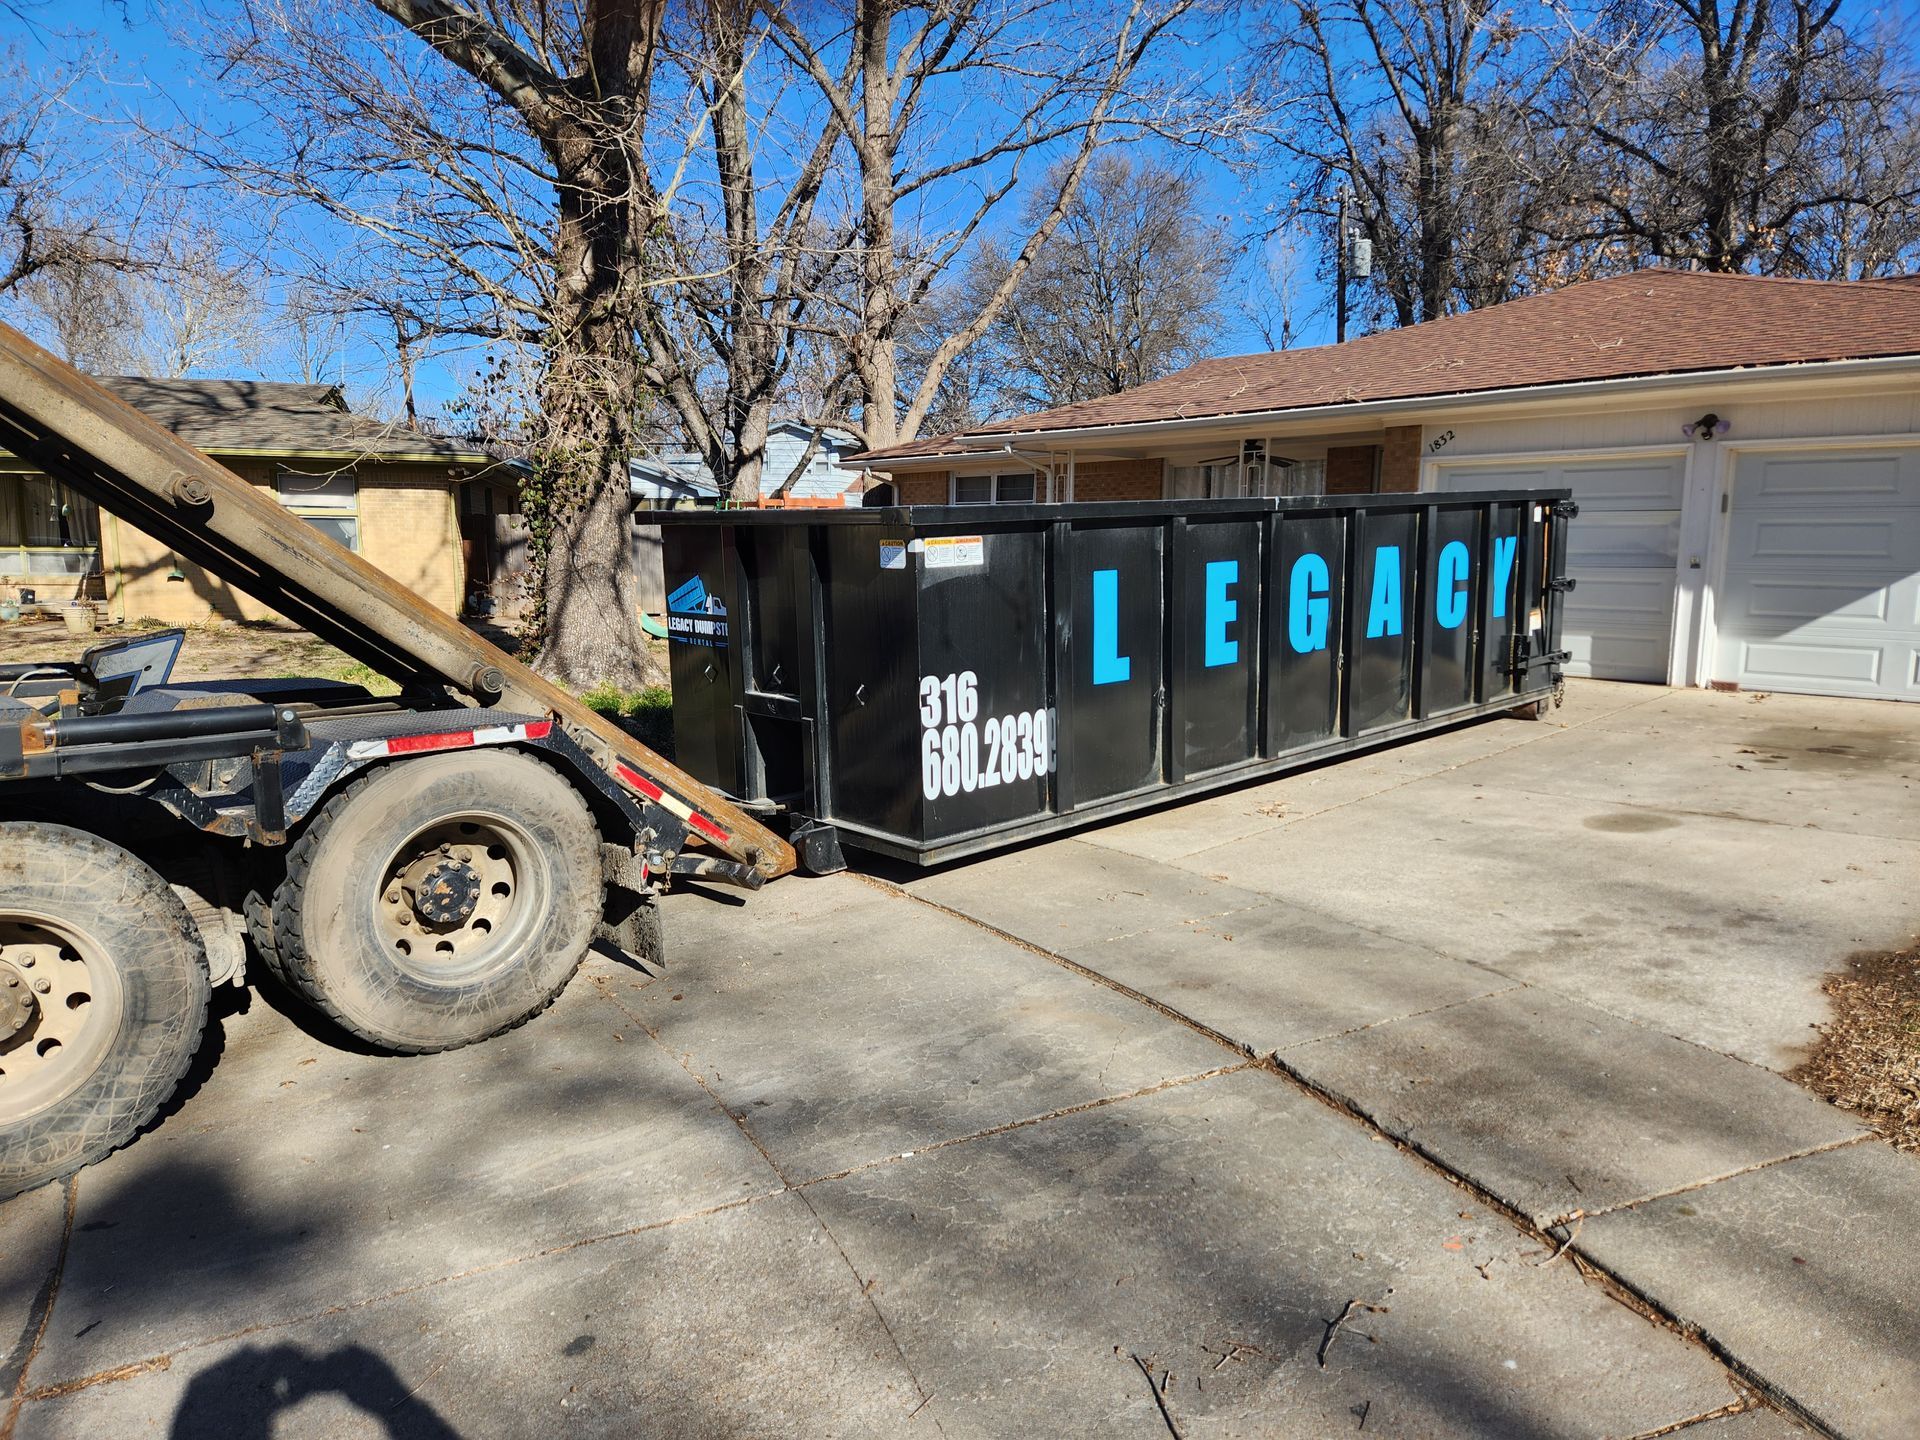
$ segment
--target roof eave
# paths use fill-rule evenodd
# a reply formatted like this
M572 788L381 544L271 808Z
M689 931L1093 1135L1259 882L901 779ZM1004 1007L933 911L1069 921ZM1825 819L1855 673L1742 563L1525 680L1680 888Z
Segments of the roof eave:
M1730 383L1809 377L1843 379L1862 375L1920 373L1920 353L1855 359L1797 362L1521 386L1482 391L1433 393L1371 401L1358 401L1087 426L971 434L956 437L964 447L926 455L890 457L848 457L839 463L862 471L943 468L956 461L982 459L1033 445L1056 449L1083 441L1179 434L1212 428L1236 428L1280 421L1387 417L1437 408L1468 409L1667 390L1682 391Z

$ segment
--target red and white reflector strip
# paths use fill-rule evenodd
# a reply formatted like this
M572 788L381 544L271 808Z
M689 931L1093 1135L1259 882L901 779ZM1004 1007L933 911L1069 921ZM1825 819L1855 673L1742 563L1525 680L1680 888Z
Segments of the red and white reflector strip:
M623 782L652 802L659 804L687 824L691 829L722 846L730 843L732 835L704 815L698 812L625 763L616 763L615 769L618 776Z
M495 726L430 734L399 736L385 739L354 742L348 746L349 759L358 761L521 742L545 740L552 733L552 721L541 721L513 725Z

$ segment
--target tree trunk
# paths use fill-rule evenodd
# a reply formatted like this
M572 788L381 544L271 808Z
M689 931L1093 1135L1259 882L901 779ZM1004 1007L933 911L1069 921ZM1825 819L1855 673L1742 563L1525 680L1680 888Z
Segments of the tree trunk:
M862 398L862 423L868 448L881 449L900 441L897 375L897 315L899 299L895 292L894 177L895 136L893 132L894 88L888 53L892 0L861 0L856 37L862 48L861 94L864 124L860 157L863 261L863 319L854 357Z
M558 284L545 343L540 439L533 458L531 518L535 615L529 637L540 672L576 689L605 683L629 690L663 680L662 667L649 656L639 624L639 600L631 553L631 500L628 461L634 405L634 331L622 282L629 269L633 204L608 201L621 190L563 176L560 188L555 250Z

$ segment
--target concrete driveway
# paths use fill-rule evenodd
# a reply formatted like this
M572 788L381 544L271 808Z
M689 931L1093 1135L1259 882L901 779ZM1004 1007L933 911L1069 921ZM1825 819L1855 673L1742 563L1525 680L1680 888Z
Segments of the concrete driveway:
M784 881L740 906L680 895L667 905L674 963L659 977L597 958L548 1015L484 1047L410 1061L353 1052L262 998L220 1020L214 1065L152 1133L71 1184L0 1205L0 1436L1017 1435L1776 1436L1912 1434L1920 1347L1920 1169L1780 1077L1822 1015L1818 981L1852 950L1901 944L1920 922L1920 715L1903 708L1579 684L1553 721L1500 721L941 873Z

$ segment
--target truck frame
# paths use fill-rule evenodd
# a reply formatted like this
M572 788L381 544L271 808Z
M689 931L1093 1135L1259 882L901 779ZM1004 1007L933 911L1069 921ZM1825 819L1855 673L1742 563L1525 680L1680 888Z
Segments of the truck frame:
M246 983L248 946L291 994L361 1041L411 1054L470 1044L522 1023L553 1001L597 938L654 964L665 956L654 896L679 881L755 888L796 867L789 841L12 329L0 325L0 445L400 686L392 699L343 683L256 680L197 685L172 682L182 631L136 633L98 645L73 664L0 664L0 1197L62 1177L132 1139L172 1095L199 1046L213 984Z

